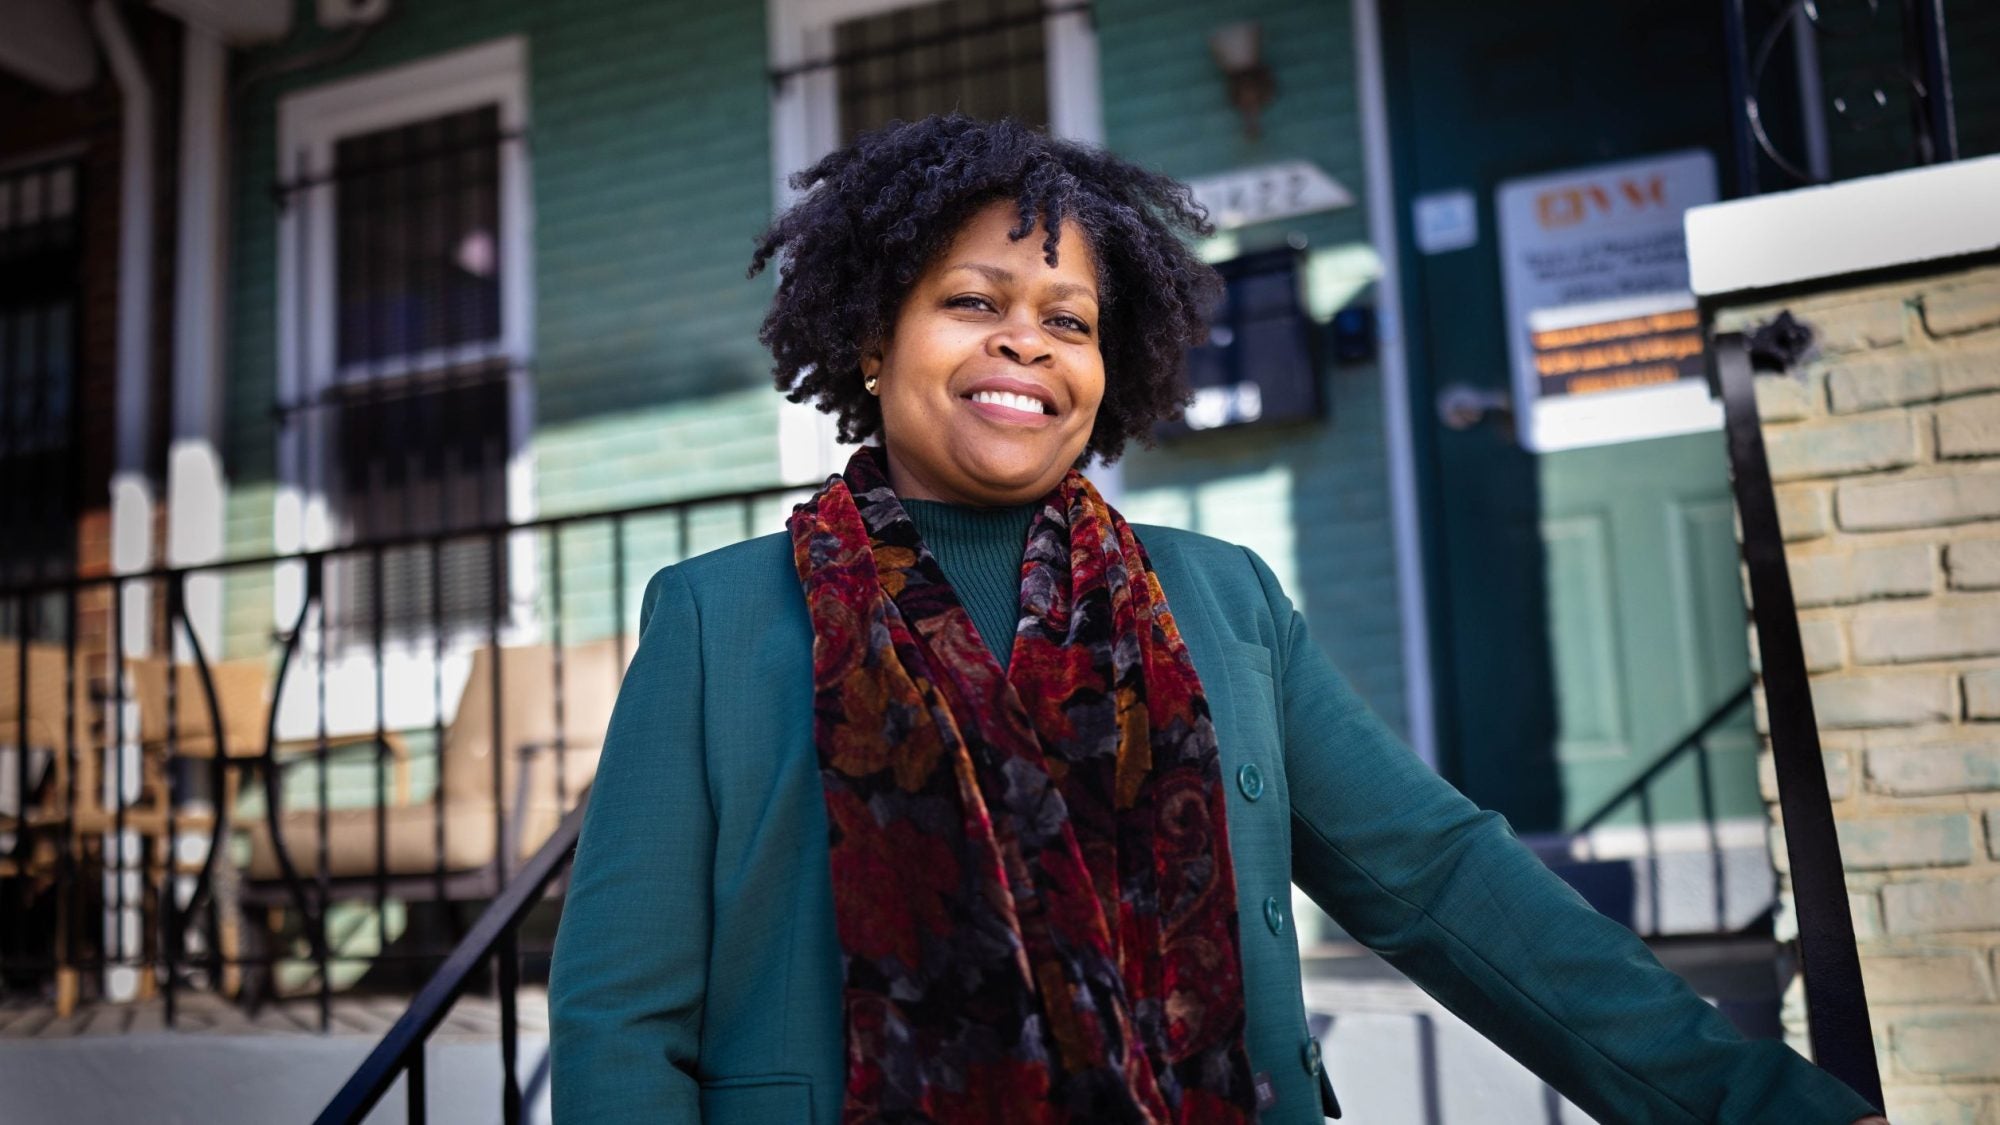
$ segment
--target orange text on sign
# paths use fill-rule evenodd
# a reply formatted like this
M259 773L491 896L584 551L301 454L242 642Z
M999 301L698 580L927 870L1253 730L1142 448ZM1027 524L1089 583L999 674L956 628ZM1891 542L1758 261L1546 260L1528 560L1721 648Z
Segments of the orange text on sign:
M1536 197L1537 221L1545 230L1578 225L1594 215L1611 215L1620 199L1632 210L1666 206L1664 176L1656 174L1643 179L1621 178L1609 183L1597 182L1560 187L1541 192Z
M1603 345L1539 354L1535 358L1538 374L1548 376L1602 370L1662 360L1677 360L1699 354L1703 348L1699 334L1688 333L1645 338Z

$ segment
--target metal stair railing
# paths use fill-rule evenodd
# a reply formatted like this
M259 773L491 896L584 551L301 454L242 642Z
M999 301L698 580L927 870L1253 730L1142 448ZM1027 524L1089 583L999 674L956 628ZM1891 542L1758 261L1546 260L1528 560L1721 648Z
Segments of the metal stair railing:
M1789 366L1791 346L1804 343L1789 313L1780 313L1757 338L1734 332L1712 333L1708 349L1710 393L1721 400L1733 490L1742 529L1741 552L1748 575L1768 707L1771 745L1798 928L1799 969L1805 994L1809 1037L1815 1062L1879 1108L1885 1104L1834 817L1827 786L1810 681L1754 389L1754 365L1760 361L1771 370ZM1703 316L1712 323L1712 307Z
M1581 834L1601 825L1628 801L1636 798L1645 804L1647 791L1651 783L1689 753L1695 754L1699 772L1703 819L1713 827L1715 819L1713 794L1706 737L1751 699L1754 680L1747 680L1741 687L1658 757L1643 771L1601 803L1596 811L1583 819L1572 831Z
M61 1014L110 995L114 972L159 988L167 1028L176 1028L184 994L197 988L232 997L252 1010L275 997L278 972L309 972L285 997L315 999L320 1031L330 1030L335 974L418 974L445 963L463 935L456 904L490 901L511 883L530 845L522 840L531 772L551 768L558 812L584 789L564 766L565 753L589 748L601 721L571 705L587 689L600 704L606 685L586 680L629 658L632 556L664 561L751 536L808 486L770 485L731 492L373 539L365 542L104 576L71 573L0 588L0 741L32 748L5 761L18 800L0 813L0 930L19 938L0 948L0 992L53 988ZM431 688L421 720L387 712L383 558L397 551L428 568L436 591L442 551L466 543L495 560L522 545L547 552L531 605L494 579L475 620L446 638L437 597L429 598L428 629L399 644ZM294 581L297 597L266 643L238 628L231 660L193 627L190 585ZM332 679L327 598L340 565L365 567L375 578L355 616L365 623L341 658L374 681L372 691ZM448 658L468 664L484 701L460 741L483 757L453 750L445 678ZM521 717L502 706L524 653L546 701L530 716L553 731L515 737ZM355 902L376 931L372 949L337 950L328 929L336 901ZM389 934L390 901L448 906L449 936L430 926ZM428 732L439 781L430 795L410 795L408 734ZM333 808L329 777L337 763L352 763L364 802ZM239 830L273 860L275 872L236 871L230 855ZM392 804L419 825L406 837L425 854L394 859L388 846ZM460 823L443 775L456 754L470 814ZM446 830L460 843L484 835L494 842L486 859L448 856ZM613 632L599 636L569 620L571 603L610 619ZM92 650L79 623L88 607L111 626ZM331 842L363 845L335 871ZM303 703L287 734L280 721L288 695ZM235 807L238 792L262 798L260 809ZM580 543L582 560L566 566L564 545ZM417 700L426 685L404 682L404 701ZM345 730L329 731L331 712L344 714Z
M521 1092L514 1073L518 1025L516 1010L511 1002L519 924L572 860L590 795L586 789L556 830L483 913L353 1075L316 1118L317 1125L337 1125L362 1121L400 1075L407 1074L408 1122L419 1125L427 1120L425 1049L429 1039L467 986L472 974L489 958L495 958L501 989L501 1045L504 1075L502 1098L503 1120L511 1125L521 1120Z
M1727 929L1727 910L1724 859L1719 835L1709 737L1735 714L1751 702L1755 680L1749 679L1631 780L1600 803L1597 808L1565 834L1577 840L1602 825L1630 803L1637 802L1642 827L1648 835L1647 857L1652 914L1656 922L1661 917L1659 855L1650 842L1655 825L1652 801L1652 784L1687 757L1692 755L1696 764L1701 823L1705 826L1717 932Z

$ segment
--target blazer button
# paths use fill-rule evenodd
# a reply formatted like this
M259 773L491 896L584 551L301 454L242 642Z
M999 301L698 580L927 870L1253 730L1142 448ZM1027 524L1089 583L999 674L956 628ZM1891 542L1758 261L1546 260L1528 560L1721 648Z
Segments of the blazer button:
M1267 924L1273 934L1281 934L1284 929L1285 921L1283 908L1276 896L1267 896L1264 902L1264 913Z
M1237 772L1237 781L1241 792L1246 799L1254 802L1261 797L1264 786L1261 771L1255 763L1244 763Z
M1302 1052L1302 1062L1306 1071L1310 1074L1318 1074L1322 1064L1322 1050L1321 1046L1315 1037L1309 1035Z

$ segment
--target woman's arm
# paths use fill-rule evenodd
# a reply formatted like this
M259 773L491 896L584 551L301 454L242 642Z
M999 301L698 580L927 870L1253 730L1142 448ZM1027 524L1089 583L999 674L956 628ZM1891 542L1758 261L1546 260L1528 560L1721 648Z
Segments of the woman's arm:
M550 978L553 1117L560 1122L698 1122L700 1113L695 1076L709 949L714 828L705 767L699 622L685 579L671 566L654 575L642 601L639 645L625 676L608 726L561 917Z
M1277 657L1292 824L1294 880L1350 934L1377 952L1462 1019L1600 1120L1624 1122L1818 1122L1845 1125L1878 1111L1779 1041L1745 1041L1723 1016L1662 965L1630 930L1597 912L1520 844L1500 814L1481 810L1422 763L1371 710L1307 636L1305 624L1262 561L1250 555L1277 623Z

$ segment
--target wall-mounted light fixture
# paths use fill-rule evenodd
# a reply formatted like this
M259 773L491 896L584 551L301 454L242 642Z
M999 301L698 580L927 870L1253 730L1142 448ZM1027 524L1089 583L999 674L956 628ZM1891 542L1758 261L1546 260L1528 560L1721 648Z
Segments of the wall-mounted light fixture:
M1225 77L1230 101L1242 117L1245 135L1253 141L1260 137L1260 113L1271 101L1275 93L1275 78L1261 58L1261 25L1252 19L1221 26L1209 32L1208 42L1217 65Z

